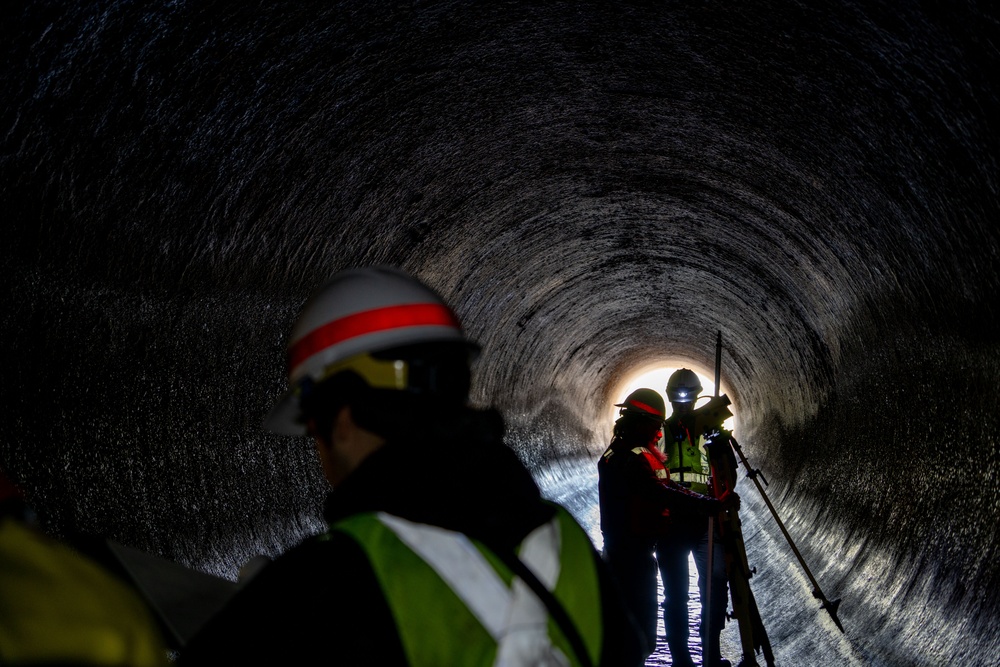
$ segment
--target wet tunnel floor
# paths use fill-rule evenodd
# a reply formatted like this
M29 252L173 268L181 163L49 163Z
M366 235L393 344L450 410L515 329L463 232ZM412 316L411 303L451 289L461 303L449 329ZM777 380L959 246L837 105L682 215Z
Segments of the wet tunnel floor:
M689 650L697 666L701 667L702 646L700 641L698 627L700 616L700 609L697 574L694 558L689 557L689 571L691 575L689 585ZM660 667L672 665L670 653L666 644L665 629L662 614L657 620L657 646L655 651L646 661L646 667ZM728 622L721 635L721 651L723 656L730 659L735 666L740 652L738 631L735 624ZM658 601L662 605L664 598L664 593L662 583L658 578Z
M833 665L848 667L891 664L863 656L824 614L811 594L807 581L775 527L773 531L764 522L774 522L753 488L738 486L743 502L741 517L746 542L754 546L751 566L756 565L758 571L751 583L778 667L803 667ZM588 533L598 550L603 546L599 520L596 461L579 460L571 462L564 461L553 467L539 471L534 475L545 497L561 504L574 515ZM689 603L691 626L691 653L696 665L702 666L697 627L700 615L696 572L692 558ZM723 656L737 665L741 657L739 630L736 622L728 622L721 635ZM647 667L671 665L661 615L657 627L658 641L656 650L646 662ZM658 584L658 598L663 601L662 584ZM764 656L757 656L758 665L765 666Z

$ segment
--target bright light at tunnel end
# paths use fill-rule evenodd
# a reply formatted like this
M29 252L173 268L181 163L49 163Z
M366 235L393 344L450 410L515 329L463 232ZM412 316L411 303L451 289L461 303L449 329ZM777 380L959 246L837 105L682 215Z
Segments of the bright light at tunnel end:
M708 371L699 365L679 360L671 360L658 363L645 365L625 378L611 394L614 399L608 406L612 423L618 416L618 409L613 405L622 403L629 394L636 389L645 387L656 390L664 397L668 418L673 410L666 396L666 385L670 375L679 368L689 368L697 374L703 387L700 397L713 396L715 392L714 371ZM734 415L724 422L724 427L732 432L736 430L735 406L729 406ZM726 394L727 390L724 382L720 382L720 394ZM703 405L705 401L699 400L696 405Z

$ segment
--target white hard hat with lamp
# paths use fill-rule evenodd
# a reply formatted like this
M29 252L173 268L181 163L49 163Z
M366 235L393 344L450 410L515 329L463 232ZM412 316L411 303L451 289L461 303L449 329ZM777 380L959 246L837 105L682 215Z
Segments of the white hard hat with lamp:
M322 382L344 371L354 371L372 388L404 391L409 387L408 363L404 360L376 358L372 353L420 343L456 343L475 348L466 338L456 315L435 291L399 269L388 267L368 267L341 271L317 290L306 303L291 332L287 349L289 388L267 416L263 425L270 431L286 435L304 435L306 431L301 419L299 400L303 385Z

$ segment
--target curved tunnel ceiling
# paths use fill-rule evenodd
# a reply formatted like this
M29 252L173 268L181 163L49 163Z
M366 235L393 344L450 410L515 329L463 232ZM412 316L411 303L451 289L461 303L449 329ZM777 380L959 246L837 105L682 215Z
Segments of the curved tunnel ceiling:
M929 560L946 580L976 581L950 602L997 618L998 547L990 529L963 527L948 494L962 486L961 516L997 516L996 443L998 184L997 15L977 3L953 3L947 10L877 2L795 3L504 3L416 2L376 8L360 3L137 3L20 3L3 9L2 204L6 212L3 459L59 531L99 532L194 564L227 560L227 541L248 531L274 551L310 525L322 488L307 445L282 443L259 432L259 419L282 387L282 340L309 290L340 267L381 263L400 265L441 290L485 350L477 368L475 401L503 409L513 446L535 468L559 458L596 455L607 434L606 405L618 382L643 365L672 360L712 368L716 330L726 338L723 380L738 408L746 448L772 471L777 492L792 507L816 507L816 526L865 526L900 552ZM892 518L900 535L876 527Z

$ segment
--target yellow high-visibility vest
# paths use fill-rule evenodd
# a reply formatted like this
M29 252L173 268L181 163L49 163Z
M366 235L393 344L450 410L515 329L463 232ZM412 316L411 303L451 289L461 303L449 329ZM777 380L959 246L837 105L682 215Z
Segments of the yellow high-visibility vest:
M698 493L710 494L709 479L711 470L705 445L707 440L703 435L696 437L692 443L690 432L685 429L682 439L675 439L670 429L665 429L663 444L663 452L666 458L665 465L669 471L671 480L676 482Z
M422 667L530 664L575 666L581 664L542 601L488 548L464 534L406 520L386 513L364 513L337 522L330 529L350 535L364 550L387 600L410 666ZM592 664L599 663L603 638L599 581L589 538L566 511L560 507L555 518L532 531L519 546L518 557L560 602L583 639Z

